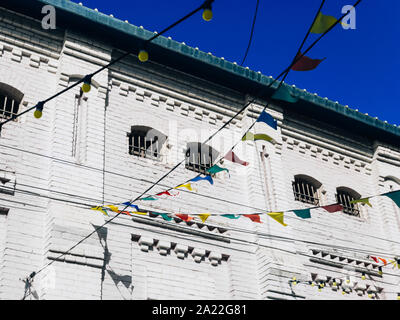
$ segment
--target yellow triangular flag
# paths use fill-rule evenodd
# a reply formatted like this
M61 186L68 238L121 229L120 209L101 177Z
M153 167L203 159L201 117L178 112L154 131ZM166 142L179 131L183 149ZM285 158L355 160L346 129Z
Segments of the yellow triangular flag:
M143 212L137 211L135 212L131 212L131 213L139 215L147 215L147 212Z
M109 216L105 208L103 207L94 207L90 209L92 210L99 211L103 213L104 215Z
M286 226L288 225L284 223L284 213L282 212L274 212L272 213L268 213L269 216L284 226Z
M313 33L318 34L325 33L332 25L336 23L337 19L335 17L322 14L320 11L312 27L310 32Z
M119 208L115 206L111 205L107 205L107 207L108 207L114 212L120 213L119 212Z
M354 200L350 202L351 204L362 203L363 205L367 204L368 206L372 207L371 203L369 202L369 198L364 198L362 199Z
M182 188L186 188L190 191L194 191L193 190L190 183L186 183L188 184L185 184L175 187L175 189Z
M199 216L203 223L206 221L211 214L206 213L204 214L199 214Z

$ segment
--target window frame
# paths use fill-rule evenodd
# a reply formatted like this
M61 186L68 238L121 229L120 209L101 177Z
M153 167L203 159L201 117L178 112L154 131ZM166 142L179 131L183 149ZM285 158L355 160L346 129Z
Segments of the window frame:
M4 119L7 120L12 119L12 121L17 121L17 118L13 118L19 114L22 101L24 94L17 89L5 83L0 83L0 119ZM9 101L11 101L11 105L9 105Z
M219 154L217 150L206 144L203 144L199 142L189 142L187 144L185 157L185 169L198 173L206 175L212 175L206 171L212 167ZM189 158L191 154L194 156L193 160L195 160L195 154L197 154L199 161L195 161L191 162ZM206 158L206 154L203 153L204 147L208 148L208 154L207 156L209 160L207 163ZM193 153L190 152L192 148L196 146L197 143L197 152ZM204 158L201 156L204 155ZM201 160L204 159L204 162ZM188 155L189 152L189 157Z
M336 190L335 196L337 203L341 204L343 208L342 212L345 214L355 217L361 218L361 209L359 205L357 204L351 204L350 202L352 201L361 199L361 195L359 194L354 190L347 187L337 187Z
M158 130L147 126L136 125L131 127L131 131L127 133L128 141L128 154L140 158L144 158L151 159L157 161L162 161L164 154L162 154L162 150L166 142L168 137ZM158 134L154 136L154 140L146 141L146 137L148 133L153 130ZM156 148L152 148L156 142L157 144ZM150 146L151 148L149 152Z
M320 190L322 184L316 180L310 177L303 175L297 175L294 177L294 181L292 181L292 188L295 201L307 204L316 205L314 206L320 205L321 201L321 197Z

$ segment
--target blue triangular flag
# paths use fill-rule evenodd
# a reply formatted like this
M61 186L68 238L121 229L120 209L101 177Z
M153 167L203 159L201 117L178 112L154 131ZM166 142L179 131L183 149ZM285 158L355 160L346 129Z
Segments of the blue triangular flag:
M263 111L260 115L256 122L263 122L270 126L276 130L277 130L277 121L269 114L267 112Z
M138 206L130 203L131 202L127 202L123 203L123 205L135 208L137 210L135 211L140 211Z
M209 181L209 182L212 186L214 182L213 181L212 177L208 175L204 177L199 176L194 178L195 179L190 180L190 182L195 182L203 180L205 180Z

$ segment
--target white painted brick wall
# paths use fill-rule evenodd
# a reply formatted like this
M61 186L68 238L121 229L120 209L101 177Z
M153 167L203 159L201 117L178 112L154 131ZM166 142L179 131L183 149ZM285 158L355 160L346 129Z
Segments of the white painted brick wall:
M20 280L49 263L51 264L35 277L33 285L40 299L340 299L367 299L354 293L346 296L327 287L320 294L315 287L297 285L292 292L288 282L293 275L305 279L312 275L342 277L348 274L341 268L328 267L310 261L310 249L336 250L338 255L362 255L400 252L400 210L387 198L372 198L373 208L363 208L361 218L318 210L312 210L312 219L305 221L290 213L285 214L286 229L268 216L262 216L262 224L256 224L245 218L234 220L211 216L206 223L230 230L222 234L215 228L142 217L144 224L123 215L107 225L107 238L100 240L96 233L61 259L55 259L107 220L100 214L78 205L45 198L52 197L93 205L124 202L139 195L184 157L186 143L204 140L231 118L246 99L242 94L151 63L139 64L136 58L131 57L94 77L96 84L86 96L88 102L81 104L78 143L79 155L73 156L72 145L77 87L45 105L42 119L37 120L29 113L4 127L0 141L0 170L15 173L17 191L14 196L0 194L0 206L10 209L8 216L0 216L0 299L22 299L25 284ZM243 168L227 161L222 165L230 170L231 178L225 173L217 175L214 186L204 183L196 185L197 193L181 191L178 197L140 205L156 211L195 213L253 213L262 210L280 211L305 207L294 199L291 182L296 174L306 174L321 182L325 191L322 205L335 203L336 187L346 186L365 196L387 192L386 176L400 177L400 150L304 119L296 118L284 113L281 107L271 105L267 111L279 120L278 143L240 143L234 153L251 164ZM70 31L58 31L50 36L40 28L39 22L13 17L11 13L0 9L0 80L24 92L22 111L73 83L77 79L108 63L114 55L113 48ZM133 125L150 126L167 135L170 146L161 162L129 155L127 134ZM222 154L229 150L262 109L262 105L253 105L251 109L215 137L210 144ZM382 277L372 277L371 283L383 289L379 299L394 299L399 288L399 273L390 269ZM152 190L153 194L192 178L196 175L182 165ZM149 238L153 246L148 247L138 239ZM18 190L27 190L44 196L22 193ZM260 158L263 146L268 157ZM165 226L178 226L181 231L169 229ZM201 260L196 263L194 251Z

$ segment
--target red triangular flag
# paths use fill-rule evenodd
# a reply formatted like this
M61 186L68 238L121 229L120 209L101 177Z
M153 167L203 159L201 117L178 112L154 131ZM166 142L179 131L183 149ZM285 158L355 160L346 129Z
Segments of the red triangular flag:
M243 215L243 216L248 218L252 220L252 221L257 223L261 223L260 218L260 216L258 215Z
M336 212L341 211L343 210L343 206L339 204L335 204L333 205L323 206L322 208L331 213L332 213Z
M193 218L186 214L176 214L176 216L184 221L188 222L192 220Z
M243 161L236 156L232 150L225 155L224 159L228 160L234 163L238 163L245 166L249 165L249 163L244 161Z
M156 195L158 196L165 195L172 196L172 195L169 191L166 191L162 192Z
M377 263L378 263L378 259L376 257L370 256L371 260L372 259Z
M322 59L312 59L306 56L302 56L292 67L291 69L295 71L309 71L314 69L326 58ZM296 57L296 60L300 55L299 53Z

